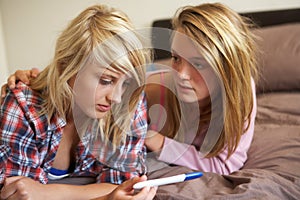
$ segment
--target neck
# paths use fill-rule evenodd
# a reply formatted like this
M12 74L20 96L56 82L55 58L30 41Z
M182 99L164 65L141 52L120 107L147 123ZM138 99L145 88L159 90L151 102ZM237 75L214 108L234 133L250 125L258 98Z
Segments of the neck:
M193 127L198 130L200 123L205 123L210 120L211 104L209 96L208 98L195 102L189 103L185 102L181 102L182 115L186 125L190 129ZM201 122L200 120L201 118Z
M181 100L181 104L185 110L185 112L191 113L195 113L196 110L203 112L209 110L209 109L211 105L210 97L207 97L207 98L194 102L182 102Z

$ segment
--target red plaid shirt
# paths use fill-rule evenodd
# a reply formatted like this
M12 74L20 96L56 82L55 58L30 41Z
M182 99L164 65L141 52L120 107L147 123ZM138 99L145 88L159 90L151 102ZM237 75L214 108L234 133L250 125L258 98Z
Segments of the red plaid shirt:
M5 177L16 176L25 176L39 181L44 184L48 182L48 174L55 157L62 135L62 131L67 122L57 117L52 117L50 125L47 121L47 115L39 115L40 107L43 101L34 91L19 81L18 88L9 91L1 106L0 115L0 183L3 183ZM100 151L97 159L91 153L87 147L88 142L92 134L87 133L79 144L76 150L76 163L74 171L69 176L88 176L97 177L98 182L106 182L118 184L134 176L146 173L144 140L146 135L147 126L146 103L144 93L139 103L132 122L130 133L127 133L126 144L118 148L116 152L112 154L107 146L102 145L96 150Z

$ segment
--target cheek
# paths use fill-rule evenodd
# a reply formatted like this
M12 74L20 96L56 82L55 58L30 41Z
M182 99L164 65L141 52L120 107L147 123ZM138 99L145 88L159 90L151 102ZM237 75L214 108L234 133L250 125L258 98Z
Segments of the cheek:
M77 95L78 96L79 96L84 99L93 99L95 95L96 89L96 87L95 86L91 87L88 86L90 85L86 85L82 84L83 85L78 86L75 91Z
M214 87L214 79L211 73L203 71L201 74L197 71L193 72L194 75L193 76L194 87L196 91L198 98L200 99L208 97L211 93Z
M73 90L75 95L75 102L80 104L83 106L89 104L95 100L96 90L98 83L98 82L90 78L77 78L74 84Z
M93 92L93 96L91 96L91 99L94 99L97 103L97 99L98 101L104 98L108 92L108 88L101 87L101 85L98 85Z
M209 70L211 71L206 72L204 78L205 78L206 86L207 89L209 93L210 94L214 93L217 89L218 87L218 83L217 78L213 71Z

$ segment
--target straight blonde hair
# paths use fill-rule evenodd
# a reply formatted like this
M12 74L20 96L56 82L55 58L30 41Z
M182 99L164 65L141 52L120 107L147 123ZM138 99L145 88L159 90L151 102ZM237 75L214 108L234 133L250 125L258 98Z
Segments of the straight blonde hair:
M217 155L227 147L228 149L228 158L231 156L237 147L243 133L249 128L251 112L253 108L253 97L251 81L252 78L256 79L257 75L256 62L256 46L254 40L255 37L250 30L254 24L248 19L241 16L237 13L226 6L219 3L208 3L197 6L190 6L184 7L178 11L173 19L173 28L183 33L196 42L199 51L210 65L223 86L225 91L222 95L222 100L220 103L223 108L224 113L219 113L223 122L223 127L219 138L212 150L208 153L206 157L212 157ZM178 104L175 107L175 124L180 121L180 117L179 105L175 98L171 98L171 105ZM206 117L201 117L199 124L207 123L207 119L211 117L212 112L208 112ZM245 122L248 125L245 127Z

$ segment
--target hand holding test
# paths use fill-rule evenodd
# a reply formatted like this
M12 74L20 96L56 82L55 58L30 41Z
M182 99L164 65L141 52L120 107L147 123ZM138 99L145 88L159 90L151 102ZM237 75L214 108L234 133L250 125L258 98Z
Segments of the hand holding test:
M175 183L186 181L201 177L204 174L201 172L192 172L190 173L182 174L169 177L156 179L150 180L145 181L137 183L132 187L135 189L140 189L144 187L149 186L150 187L163 185Z

